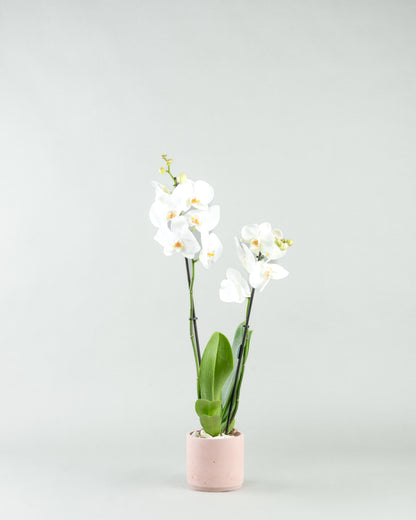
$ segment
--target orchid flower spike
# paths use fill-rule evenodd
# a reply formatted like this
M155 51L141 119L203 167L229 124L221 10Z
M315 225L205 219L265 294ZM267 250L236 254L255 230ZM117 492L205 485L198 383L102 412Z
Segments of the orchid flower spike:
M271 280L279 280L284 278L289 274L287 270L275 262L276 259L282 257L288 246L294 242L284 239L281 230L273 230L269 222L258 225L244 226L242 230L242 239L235 238L237 253L239 260L248 274L249 283L252 288L262 292ZM227 270L227 279L221 283L220 292L220 298L224 301L234 301L239 302L243 301L241 286L248 287L247 281L242 278L241 274L234 270ZM287 247L280 247L277 240L278 240Z

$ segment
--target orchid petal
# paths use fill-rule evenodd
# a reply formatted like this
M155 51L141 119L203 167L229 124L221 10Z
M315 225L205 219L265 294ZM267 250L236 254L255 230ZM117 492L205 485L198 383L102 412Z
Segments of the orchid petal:
M237 254L241 263L246 270L250 273L254 267L256 261L252 252L248 248L245 244L240 243L240 242L235 236L235 241L237 249Z
M210 207L205 211L197 209L193 209L186 213L186 217L188 221L189 226L195 228L202 233L204 232L208 232L215 228L218 224L220 217L220 207L217 205L215 205Z
M233 302L238 303L242 303L246 298L250 296L250 290L247 282L242 276L240 272L232 268L228 268L226 272L227 279L222 281L220 287L220 299L225 302L229 303Z
M272 278L276 280L279 280L284 278L288 276L289 272L281 266L277 264L269 264L269 265L272 269Z
M200 253L199 258L203 266L208 269L211 265L217 261L221 255L223 250L222 244L215 233L206 234L208 233L204 233L201 235L202 243L202 247Z
M199 199L201 203L207 205L213 201L214 195L214 191L213 187L206 182L201 180L197 180L194 185L194 196Z
M244 241L249 242L253 239L256 238L259 232L259 226L257 225L247 225L242 228L241 233L241 237L242 237Z
M166 214L167 210L166 206L159 200L155 200L151 206L149 210L149 217L151 222L154 226L159 228L159 227L163 225L163 224L166 219L163 215Z

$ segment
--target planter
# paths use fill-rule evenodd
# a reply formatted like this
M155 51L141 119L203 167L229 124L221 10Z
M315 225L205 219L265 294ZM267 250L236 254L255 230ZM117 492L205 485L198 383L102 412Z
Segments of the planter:
M239 432L233 435L209 438L193 437L191 433L187 433L187 481L189 486L194 490L215 492L235 490L241 488L244 478L244 435Z

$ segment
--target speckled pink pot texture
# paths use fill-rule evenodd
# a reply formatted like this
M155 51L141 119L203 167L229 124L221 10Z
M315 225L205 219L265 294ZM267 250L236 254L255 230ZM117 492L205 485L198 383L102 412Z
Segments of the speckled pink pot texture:
M241 488L244 478L244 436L241 432L237 435L209 438L192 437L191 432L187 434L187 481L189 486L193 489L201 491L219 492L235 490Z

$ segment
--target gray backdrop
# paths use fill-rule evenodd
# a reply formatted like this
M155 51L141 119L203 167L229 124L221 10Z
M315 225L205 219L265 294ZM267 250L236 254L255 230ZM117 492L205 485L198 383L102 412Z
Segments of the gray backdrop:
M415 356L414 352L415 160L416 4L410 0L360 1L217 1L12 1L0 0L1 105L0 202L1 402L0 455L1 516L8 520L155 518L209 518L215 514L270 518L394 518L415 518ZM193 358L188 336L186 277L182 258L166 258L153 238L147 213L153 196L150 181L157 178L162 152L174 157L174 171L212 183L223 214L218 233L226 247L222 260L210 271L197 269L196 300L203 343L215 329L231 336L244 311L243 306L220 303L217 288L228 266L238 267L232 239L244 224L267 220L282 228L296 243L282 263L291 273L287 279L271 284L254 302L252 321L254 330L237 423L246 436L246 487L236 494L204 494L188 491L184 479L184 433L197 426Z

